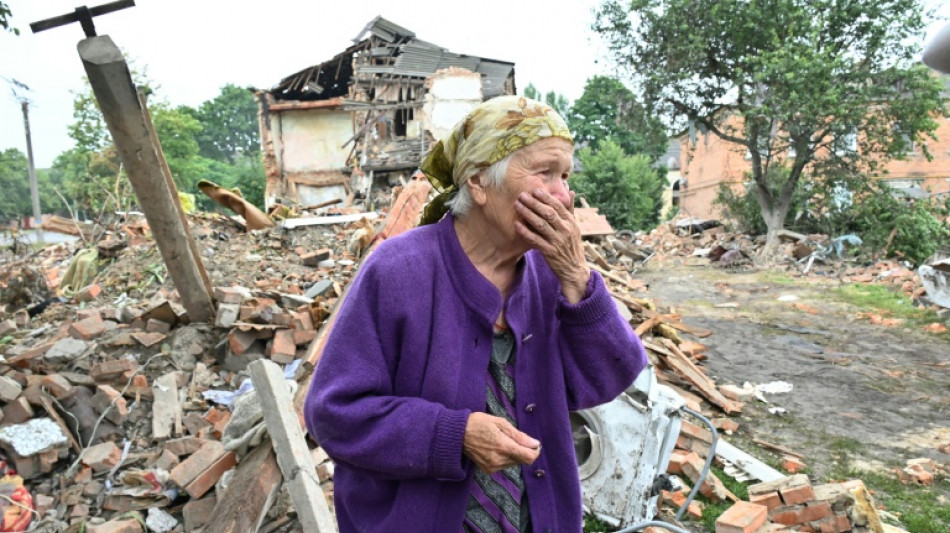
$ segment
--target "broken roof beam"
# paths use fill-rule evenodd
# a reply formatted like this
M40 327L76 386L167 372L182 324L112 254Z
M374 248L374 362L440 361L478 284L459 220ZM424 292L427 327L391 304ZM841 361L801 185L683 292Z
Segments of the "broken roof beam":
M174 183L169 175L160 144L156 141L147 109L140 100L130 76L128 66L121 52L107 35L85 39L79 43L78 50L98 104L111 133L120 159L125 167L129 181L144 212L162 257L192 322L213 322L214 312L211 284L186 221Z

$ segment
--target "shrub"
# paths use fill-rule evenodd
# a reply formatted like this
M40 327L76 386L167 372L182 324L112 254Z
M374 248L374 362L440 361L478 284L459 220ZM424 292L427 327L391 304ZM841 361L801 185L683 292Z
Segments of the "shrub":
M657 170L651 166L651 160L645 155L627 156L618 144L608 138L600 144L596 150L584 148L577 154L583 165L583 171L571 180L571 186L579 195L583 195L590 204L597 207L615 229L648 230L658 223L664 185Z

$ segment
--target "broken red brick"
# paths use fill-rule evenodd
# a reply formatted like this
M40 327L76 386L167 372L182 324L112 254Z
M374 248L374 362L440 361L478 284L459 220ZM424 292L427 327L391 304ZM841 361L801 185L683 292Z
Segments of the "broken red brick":
M192 437L184 437L182 438L168 440L165 444L164 449L169 451L177 456L181 457L193 454L206 444L208 442Z
M89 371L89 376L94 380L99 382L112 380L127 371L138 369L138 363L132 359L123 358L121 359L109 360L93 365Z
M677 449L672 452L669 462L667 470L668 473L679 475L683 474L683 464L692 459L690 456L696 456L695 452L689 452Z
M778 492L770 492L765 494L755 495L749 494L749 502L766 506L770 511L783 505L783 503Z
M120 461L122 452L113 442L105 442L90 447L86 449L82 456L82 463L92 468L95 473L109 470L115 466Z
M131 333L132 338L145 347L150 347L163 341L167 338L167 335L159 332L140 332Z
M788 526L805 524L805 523L824 519L834 515L832 508L828 502L813 502L813 503L780 508L773 511L770 518L774 522Z
M171 328L171 324L154 318L151 318L147 321L145 331L147 332L154 333L159 333L166 334L170 332Z
M803 485L796 487L786 488L779 491L782 501L787 505L793 505L801 503L805 503L816 499L816 495L811 485Z
M96 299L100 295L102 291L101 287L97 284L93 284L85 287L79 290L75 295L75 300L78 302L90 302Z
M169 479L173 482L180 488L184 489L207 469L226 453L221 443L217 441L206 441L203 446L183 461L171 471Z
M179 459L176 455L165 449L155 462L153 467L168 471L170 471L180 463Z
M790 455L784 455L781 459L781 465L783 469L791 474L796 474L808 466L798 458Z
M85 340L90 340L95 338L102 334L107 329L98 312L93 316L73 323L69 326L68 331L69 335L76 339Z
M27 398L21 396L7 404L3 409L3 417L2 419L5 424L19 424L28 421L34 417L34 412Z
M301 331L314 330L314 326L312 318L308 310L307 312L295 312L291 314L292 319L291 324L294 330Z
M298 346L311 343L316 336L317 335L317 331L313 329L300 331L301 330L294 330L294 343Z
M680 435L699 440L711 444L712 442L712 434L708 429L702 428L686 420L682 420L681 423Z
M4 376L0 376L0 400L6 402L10 402L19 397L23 390L23 386L16 380L8 376L2 375Z
M124 424L130 413L126 401L117 390L108 385L99 385L96 392L92 400L94 408L101 414L112 406L105 418L118 425Z
M194 531L206 525L210 519L216 503L216 499L214 495L198 500L192 500L185 504L182 511L184 521L185 531Z
M236 329L229 332L228 337L229 347L232 353L236 355L243 355L257 339L252 333Z
M215 300L220 304L240 304L243 299L243 292L233 287L215 287L214 292Z
M720 417L713 419L714 426L719 430L728 433L733 433L739 430L739 424L734 420L729 418L723 417Z
M287 329L281 329L276 332L272 341L268 343L268 348L266 354L274 361L281 364L287 364L294 361L296 354L296 345L294 338L293 330Z
M48 389L51 394L58 400L61 400L67 396L72 392L73 386L66 378L58 374L54 374L43 377L42 386Z
M234 452L229 451L217 458L206 468L190 483L185 488L186 492L194 499L200 498L214 486L224 473L236 466L237 462L236 456Z
M231 416L231 412L226 410L213 408L205 414L204 419L212 424L213 434L215 438L220 439L227 424L230 420Z
M739 501L723 513L715 522L715 529L716 533L752 533L765 524L769 510L765 506L743 501Z

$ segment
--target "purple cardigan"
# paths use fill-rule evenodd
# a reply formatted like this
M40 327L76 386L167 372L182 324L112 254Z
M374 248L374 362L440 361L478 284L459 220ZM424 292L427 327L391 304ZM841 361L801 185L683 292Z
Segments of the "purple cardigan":
M416 532L455 533L460 531L475 466L463 454L463 437L469 413L486 409L485 379L492 343L492 325L503 304L500 292L478 272L461 248L450 214L437 224L421 227L382 243L363 264L342 307L315 372L305 405L306 427L335 462L335 503L340 532ZM526 253L510 292L505 315L516 340L517 427L543 443L539 460L523 469L534 532L580 532L582 528L581 492L568 412L608 402L625 390L647 363L643 346L620 314L599 275L593 272L584 300L573 306L561 296L557 279L538 252Z

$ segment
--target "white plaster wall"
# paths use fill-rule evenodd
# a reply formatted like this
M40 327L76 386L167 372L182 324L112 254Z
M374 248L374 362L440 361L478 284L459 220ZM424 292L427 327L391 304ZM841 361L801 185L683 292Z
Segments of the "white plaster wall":
M280 112L281 127L280 137L282 169L283 173L308 171L337 170L345 166L345 161L351 147L340 148L353 135L350 111L330 110L293 110Z
M436 140L441 140L449 134L454 126L482 101L481 75L464 69L453 68L447 70L439 71L427 80L428 88L423 109L425 116L426 128Z

